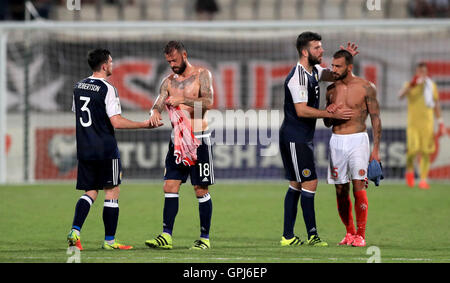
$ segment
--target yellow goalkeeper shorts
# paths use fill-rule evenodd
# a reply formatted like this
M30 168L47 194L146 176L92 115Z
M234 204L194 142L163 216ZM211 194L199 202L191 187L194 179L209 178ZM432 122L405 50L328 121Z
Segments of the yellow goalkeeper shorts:
M433 127L417 128L419 127L407 127L407 148L408 154L415 154L419 153L430 154L434 153L435 150L434 133Z

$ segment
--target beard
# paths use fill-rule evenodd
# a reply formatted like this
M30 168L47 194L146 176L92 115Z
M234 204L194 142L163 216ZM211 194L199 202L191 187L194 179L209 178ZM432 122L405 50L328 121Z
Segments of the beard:
M186 62L183 60L180 66L174 67L172 67L173 72L179 75L183 73L185 70L187 66Z
M313 56L309 51L308 49L308 62L310 66L313 66L321 63L321 58Z
M339 75L338 73L333 73L333 76L336 81L342 80L346 78L348 74L348 73L347 69L345 72Z

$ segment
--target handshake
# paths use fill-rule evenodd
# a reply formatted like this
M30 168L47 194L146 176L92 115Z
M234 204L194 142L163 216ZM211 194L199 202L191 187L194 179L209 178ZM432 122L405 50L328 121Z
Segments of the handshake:
M156 128L160 127L164 125L162 122L160 122L153 124L152 123L150 119L145 120L144 122L146 125L145 129L146 128L150 128L148 129Z

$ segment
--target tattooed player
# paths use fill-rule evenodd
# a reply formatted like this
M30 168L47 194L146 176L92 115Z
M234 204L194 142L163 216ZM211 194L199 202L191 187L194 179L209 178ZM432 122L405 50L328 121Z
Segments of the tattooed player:
M350 120L324 119L324 123L328 127L332 126L332 135L330 141L330 161L328 173L328 184L335 184L338 210L341 219L346 227L347 233L339 245L365 246L365 231L367 219L368 201L366 191L366 182L368 163L373 159L380 161L379 150L382 126L381 125L379 105L377 100L375 86L370 82L352 74L353 64L353 57L347 50L341 50L334 53L332 64L333 75L336 82L328 87L327 94L327 104L336 107L340 105L351 108L355 114ZM370 116L373 134L373 148L371 153L368 135L366 131L366 116ZM355 200L355 206L357 230L355 230L352 213L352 206L349 193L351 180L353 187L353 193Z
M152 108L150 120L151 125L156 125L160 123L162 111L166 108L166 104L175 107L179 106L181 110L187 111L190 116L191 127L196 138L200 141L200 145L197 149L197 160L195 165L187 166L182 163L177 164L174 154L173 132L165 162L164 185L165 200L163 214L163 232L154 239L145 241L146 246L153 248L172 249L172 232L179 205L179 191L181 184L186 182L189 175L199 202L200 234L200 239L195 241L191 249L210 249L209 233L212 213L212 202L207 186L214 184L214 177L212 147L206 117L206 113L213 103L212 75L208 69L191 65L187 58L187 52L183 44L177 41L170 41L164 48L165 58L174 72L163 80L158 98Z

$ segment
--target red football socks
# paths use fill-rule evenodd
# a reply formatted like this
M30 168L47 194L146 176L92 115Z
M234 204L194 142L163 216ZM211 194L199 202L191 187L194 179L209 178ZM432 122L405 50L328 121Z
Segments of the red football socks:
M356 221L357 225L357 235L359 235L365 238L365 233L367 218L368 203L367 194L366 190L362 190L354 192L355 202Z
M337 198L337 204L339 215L343 223L346 227L346 232L352 234L352 235L356 234L356 232L353 220L352 209L352 204L351 199L349 194L345 194L347 195L338 195Z

